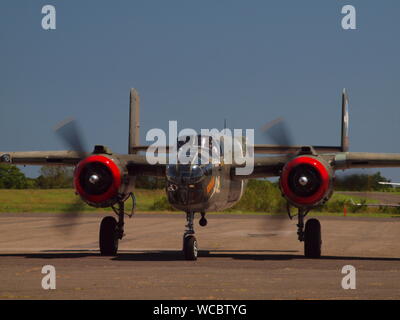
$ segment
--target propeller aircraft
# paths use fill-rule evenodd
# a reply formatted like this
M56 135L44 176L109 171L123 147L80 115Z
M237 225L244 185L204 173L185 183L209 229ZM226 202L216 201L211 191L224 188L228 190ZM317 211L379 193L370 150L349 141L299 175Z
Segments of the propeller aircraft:
M168 200L173 207L186 213L187 226L183 236L183 255L186 260L196 260L198 255L198 245L194 229L195 213L201 213L200 226L207 226L206 212L220 211L233 206L241 199L248 179L275 177L279 177L279 187L288 204L288 216L292 217L290 207L297 208L297 230L298 240L304 243L304 256L318 259L321 255L321 226L319 221L313 217L305 222L305 218L312 209L325 203L332 196L335 171L356 168L400 167L400 154L349 152L348 123L348 96L344 89L342 94L341 137L341 146L327 146L293 145L290 141L288 133L281 120L274 121L265 126L264 130L276 144L257 144L250 146L255 155L252 173L244 175L236 172L243 164L225 161L223 152L220 153L220 161L205 163L194 161L187 163L152 163L140 152L145 151L150 147L139 145L139 95L135 89L131 89L130 96L129 139L128 154L115 154L106 146L96 145L91 153L84 149L79 129L74 121L67 121L56 127L56 132L71 150L56 151L0 152L0 162L18 165L55 165L75 167L74 174L74 184L76 192L84 202L93 207L112 208L117 216L104 217L100 224L99 241L101 255L116 255L119 241L124 237L125 202L131 197L135 202L135 178L139 176L151 176L166 178L166 193ZM212 149L222 147L214 144L214 136L180 137L174 147L178 154L188 141L194 141L200 153L209 153ZM240 150L242 154L246 154L249 148L244 139L234 139L234 143ZM165 147L166 153L171 146Z

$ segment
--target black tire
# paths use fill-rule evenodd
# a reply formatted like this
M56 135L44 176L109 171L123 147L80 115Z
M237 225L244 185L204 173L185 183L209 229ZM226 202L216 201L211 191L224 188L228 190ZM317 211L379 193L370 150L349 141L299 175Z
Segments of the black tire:
M304 242L304 253L305 257L310 258L319 258L321 255L321 247L322 243L321 234L321 227L320 222L316 219L309 219L306 223L305 227Z
M184 238L183 251L185 260L193 260L191 261L197 260L198 251L197 242L196 238L194 236L190 235Z
M115 256L117 253L118 247L117 226L117 222L115 218L110 216L106 216L101 222L99 236L99 243L100 251L101 255L106 256Z

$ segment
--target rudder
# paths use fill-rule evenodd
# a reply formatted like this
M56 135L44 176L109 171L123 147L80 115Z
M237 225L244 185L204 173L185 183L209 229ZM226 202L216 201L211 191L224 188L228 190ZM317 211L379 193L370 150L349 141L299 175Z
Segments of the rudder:
M341 122L342 120L341 137L341 146L342 152L348 152L349 148L349 134L348 136L349 130L349 119L348 106L349 102L348 97L346 90L347 89L343 89L342 96L342 117Z

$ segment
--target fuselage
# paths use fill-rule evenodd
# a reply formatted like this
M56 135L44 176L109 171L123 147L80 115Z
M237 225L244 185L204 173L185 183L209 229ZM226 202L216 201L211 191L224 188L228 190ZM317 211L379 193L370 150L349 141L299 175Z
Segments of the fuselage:
M199 149L198 154L205 153L211 154L213 148L219 148L219 157L218 161L210 159L208 163L202 163L198 155L193 157L190 162L185 164L179 162L167 165L166 180L166 191L168 200L172 206L179 210L187 212L199 212L220 211L231 207L237 203L243 194L245 186L244 180L232 180L231 175L232 164L226 164L222 148L217 144L209 149L208 142L211 137L202 137L203 141L199 141ZM178 146L177 153L182 152L182 145ZM237 143L236 149L242 148L242 143ZM242 149L238 150L242 153Z
M196 166L194 170L187 166L178 169L179 173L175 176L168 176L167 179L166 189L168 200L172 206L179 210L187 212L199 212L220 211L231 207L239 201L244 191L245 185L244 180L232 180L230 176L230 165L216 165L206 168L204 175L200 176L196 172L194 176L190 176L190 171L205 170ZM176 168L170 168L166 170L176 170Z

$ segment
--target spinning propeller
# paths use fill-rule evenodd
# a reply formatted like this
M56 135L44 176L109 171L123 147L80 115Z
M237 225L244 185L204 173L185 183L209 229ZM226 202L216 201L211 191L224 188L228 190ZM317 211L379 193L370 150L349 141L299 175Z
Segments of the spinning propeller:
M87 149L77 121L71 118L70 118L63 121L53 128L56 134L64 144L73 151L77 152L81 159L85 157L87 153ZM60 228L64 228L64 232L67 234L71 233L73 229L78 223L79 218L80 218L85 207L85 203L77 196L75 202L69 205L65 208L65 212L59 215L54 227Z
M308 211L311 208L324 203L331 193L333 172L329 164L325 162L322 157L318 157L313 148L309 148L293 145L290 132L282 118L279 118L266 124L263 128L264 133L273 141L287 154L288 158L287 162L283 167L279 182L282 193L286 199L288 204L288 213L290 217L290 204L302 210ZM299 154L296 150L301 151Z
M280 117L267 123L263 127L262 125L261 129L266 139L270 138L269 139L276 145L282 148L287 155L289 161L294 155L292 147L293 145L293 139L290 131L288 127L285 122L284 118ZM280 213L276 215L277 221L275 226L278 230L283 229L286 218L286 214ZM270 222L268 219L268 226Z

